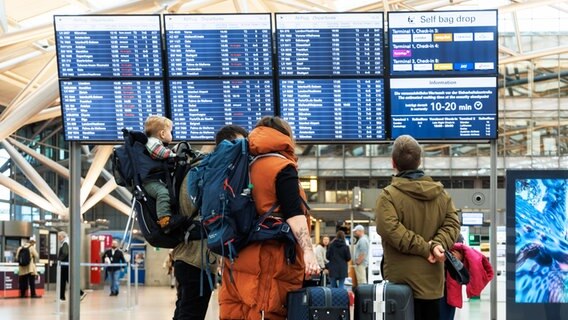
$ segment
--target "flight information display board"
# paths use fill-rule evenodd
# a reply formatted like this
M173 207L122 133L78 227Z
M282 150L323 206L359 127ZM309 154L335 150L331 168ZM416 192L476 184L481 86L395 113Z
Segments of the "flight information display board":
M391 135L393 139L403 134L409 134L418 139L497 139L497 77L472 77L470 78L416 78L390 79L391 117Z
M438 75L491 74L497 74L498 63L497 58L498 43L497 10L489 11L463 11L441 12L389 12L388 16L389 26L388 34L390 41L390 74L394 76Z
M143 131L144 123L148 115L165 115L163 86L162 81L154 80L86 80L65 81L60 80L60 89L65 140L72 141L86 141L99 142L123 140L122 128Z
M375 76L383 74L383 13L337 13L335 14L276 14L277 53L279 76L335 76L339 75L348 76Z
M160 19L160 15L134 15L122 16L103 15L99 16L54 16L57 57L60 78L105 78L162 77L162 53Z
M381 140L385 139L384 120L384 79L281 79L279 84L280 90L280 114L291 126L297 140L344 141Z
M197 80L170 80L170 95L172 119L174 123L174 140L190 140L209 141L213 140L217 131L223 126L229 124L239 125L250 131L263 116L274 115L272 79L227 79L221 80L199 79Z
M271 14L245 14L231 15L165 15L165 27L168 69L170 77L233 77L272 76L272 47Z

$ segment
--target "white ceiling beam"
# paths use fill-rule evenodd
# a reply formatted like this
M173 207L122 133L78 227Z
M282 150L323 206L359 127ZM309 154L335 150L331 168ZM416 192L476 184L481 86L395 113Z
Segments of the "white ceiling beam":
M515 56L500 59L499 62L500 65L504 65L517 62L526 61L553 55L562 54L568 52L568 45L564 45L566 46L561 46L547 49L543 50L529 52Z
M557 4L560 2L565 2L567 1L551 0L527 0L527 1L506 5L498 8L499 14L508 13L523 10L531 9L537 7L543 7L549 5Z
M22 89L26 87L27 83L26 81L25 83L19 80L13 79L15 78L10 77L6 74L0 74L0 80L4 81L6 83ZM9 101L5 103L3 103L3 105L7 105L11 102Z
M0 185L2 185L21 197L41 208L47 211L60 215L65 215L66 210L62 211L58 210L53 204L41 197L36 194L32 191L27 188L16 181L0 173Z
M38 153L16 140L12 138L7 138L8 141L13 145L33 157L41 163L52 170L57 174L64 178L69 179L70 175L69 170L65 167L41 154ZM107 195L102 201L128 216L130 212L130 206L110 195ZM92 192L97 192L100 188L94 185ZM10 185L6 187L10 190ZM84 181L83 177L81 180Z
M117 185L114 179L108 181L98 190L92 194L89 198L81 207L81 214L83 214L87 211L93 207L109 194L116 189Z
M8 32L8 22L6 14L5 3L5 1L0 1L0 34L2 34Z
M387 1L389 0L382 0L384 1L379 1L361 6L358 6L347 9L344 11L364 11L362 12L378 10L379 9L384 8L384 2L386 1L389 6L391 6L397 4L402 3L407 0L393 0Z
M53 22L49 22L44 24L33 27L3 34L0 38L0 47L1 47L27 41L49 37L53 37L54 30L53 27ZM95 11L89 12L91 14L98 14L115 13L113 14L134 12L143 13L145 10L150 11L155 10L160 6L153 0L139 0Z
M519 54L519 53L511 49L501 45L499 47L499 51L503 53L507 54L511 56L518 56Z
M6 140L2 140L1 143L4 148L9 154L11 159L27 178L36 188L43 196L46 200L50 202L55 209L59 212L64 211L66 207L65 206L54 191L51 188L43 178L19 152Z
M87 198L100 175L102 170L107 162L113 150L113 146L108 145L104 146L99 146L94 154L92 162L86 175L83 184L82 182L80 193L81 205L84 204Z
M313 11L320 12L324 12L327 10L323 10L319 8L315 8L304 4L299 1L295 0L273 0L273 2L277 3L296 8L296 9L303 10L309 12L315 12Z
M187 1L179 1L167 9L171 12L194 12L206 7L227 1L225 0L201 0Z
M53 74L57 73L56 64L55 54L52 53L52 57L32 79L28 82L26 86L10 103L7 107L4 113L0 116L0 120L5 119L14 110L17 105L40 85L38 79L42 78L49 72Z
M59 94L58 89L57 75L55 74L40 87L18 104L14 105L15 107L14 111L12 112L0 122L0 140L4 139L23 126L27 122L30 117L34 116L54 101Z
M61 109L60 105L55 107L51 107L43 110L28 120L24 125L28 125L30 124L39 122L60 117L61 115Z
M235 11L238 13L242 13L243 11L243 9L240 3L241 0L234 0L232 1L235 8Z
M131 192L126 188L121 186L117 186L116 190L120 197L126 202L130 202L133 196ZM111 180L115 180L113 175L107 170L103 169L101 173L101 176L108 181Z
M334 10L334 9L328 6L323 5L311 0L294 0L296 1L307 6L309 6L317 8L325 12L333 12Z
M517 13L516 11L512 12L512 13L514 25L516 42L517 44L518 51L521 55L523 53L523 49L522 44L521 35Z
M254 5L259 8L260 8L260 11L267 12L274 12L274 10L271 5L270 5L268 0L251 0Z

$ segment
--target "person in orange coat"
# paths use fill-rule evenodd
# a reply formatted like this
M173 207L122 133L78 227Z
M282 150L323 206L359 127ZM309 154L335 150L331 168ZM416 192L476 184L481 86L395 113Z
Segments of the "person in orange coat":
M493 279L494 275L493 269L487 257L480 252L463 244L458 242L451 249L451 253L463 263L470 275L470 281L466 286L466 293L468 298L479 296L488 283ZM443 311L440 320L449 320L454 319L455 308L462 308L463 304L462 289L461 284L450 276L448 271L446 271L446 293L441 306Z
M305 274L309 276L321 272L315 256L310 236L309 215L301 198L306 199L305 194L300 186L299 182L292 130L288 123L278 117L264 117L257 123L256 127L248 136L250 154L255 155L270 153L277 153L281 156L265 156L254 161L250 170L253 196L258 214L266 213L275 203L279 204L273 214L284 219L290 226L296 240L296 263L287 263L284 251L285 244L275 240L251 243L239 253L233 264L225 260L222 284L219 294L220 318L225 320L234 319L259 320L261 319L282 320L286 319L286 296L288 292L301 288Z

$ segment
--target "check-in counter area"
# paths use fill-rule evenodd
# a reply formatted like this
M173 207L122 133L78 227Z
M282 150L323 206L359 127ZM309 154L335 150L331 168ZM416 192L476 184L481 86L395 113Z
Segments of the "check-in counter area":
M15 298L19 297L18 265L17 263L0 263L0 298ZM37 265L38 276L35 281L36 293L37 295L42 296L44 295L45 279L45 265ZM27 294L29 298L30 292L28 289Z

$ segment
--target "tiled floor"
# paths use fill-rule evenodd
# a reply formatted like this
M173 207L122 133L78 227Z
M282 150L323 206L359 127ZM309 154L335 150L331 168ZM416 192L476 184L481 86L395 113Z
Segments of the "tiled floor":
M109 289L90 291L80 306L81 319L90 320L116 319L125 320L161 320L171 319L173 314L175 298L175 290L165 287L140 287L138 305L131 308L127 307L126 289L122 288L121 294L117 297L108 297ZM67 304L62 302L60 314L56 314L55 295L54 291L49 291L42 299L0 299L0 319L5 320L61 320L68 319ZM490 310L488 297L482 295L482 299L465 302L463 310L458 310L455 320L476 319L484 320L490 319ZM218 306L216 302L217 296L215 292L211 300L209 311L206 320L218 319ZM505 304L500 301L498 311L498 319L505 319ZM134 301L134 292L131 300Z

